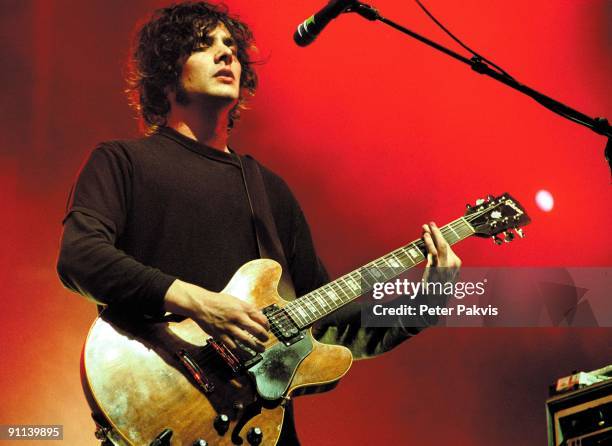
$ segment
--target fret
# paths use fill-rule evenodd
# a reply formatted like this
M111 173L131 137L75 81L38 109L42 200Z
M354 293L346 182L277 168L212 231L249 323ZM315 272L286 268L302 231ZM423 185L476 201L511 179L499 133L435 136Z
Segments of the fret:
M327 309L326 308L326 303L324 299L319 299L316 293L310 293L310 295L314 305L318 308L320 313L324 315L328 313Z
M317 289L319 290L315 290L310 294L315 294L329 307L333 308L333 309L337 308L335 305L336 302L334 300L330 301L331 300L327 299L327 294L323 292L322 288Z
M326 292L327 295L333 304L334 308L338 308L344 305L349 299L343 298L339 293L333 286L335 282L331 282L333 283L328 284Z
M361 280L365 282L369 288L372 288L374 283L376 282L376 280L371 274L367 265L363 267L360 269ZM366 275L370 277L371 281L367 280L367 279Z
M399 268L402 266L398 261L395 257L394 259L392 252L390 255L384 257L384 259L388 266L395 269Z
M396 259L400 266L398 267L405 268L409 265L407 265L405 264L401 256L402 252L398 250L391 252L391 255Z
M316 313L322 314L317 308L313 301L312 300L311 295L307 295L309 296L306 296L305 302L304 302L306 306L310 311L312 314L312 316L316 316Z
M467 230L463 238L465 238L475 233L475 231L471 224L464 218L466 217L461 217L458 221L461 223L463 228Z
M344 296L340 298L344 301L349 300L350 300L354 297L355 297L345 285L343 285L341 278L340 279L333 281L332 284L335 284L340 290Z
M338 299L338 297L335 291L328 286L326 286L324 292L325 290L325 294L334 302Z
M381 274L383 275L384 280L388 280L392 278L396 275L394 271L394 269L398 269L396 268L390 267L388 263L387 262L387 258L390 256L386 255L388 256L384 256L377 261L377 266L379 266L381 270Z
M301 318L304 322L304 324L308 324L312 322L311 318L310 318L306 312L306 308L305 308L297 302L296 301L295 309L297 314L299 314Z
M317 302L319 302L323 310L328 309L328 304L326 300L324 299L315 291L316 292L311 293L311 295L313 295Z
M460 237L453 227L452 228L452 223L446 226L452 231L452 232L455 236L458 241L460 239ZM454 243L450 241L449 241L449 243Z
M332 309L340 308L343 304L343 302L336 297L333 297L338 295L334 295L333 291L329 291L329 293L326 292L323 296L328 304Z
M285 306L285 309L289 315L294 321L296 325L300 325L302 326L306 325L305 320L301 318L297 311L293 308L297 306L296 305L297 301L294 301L289 303L289 304Z
M342 306L342 302L338 302L338 300L330 297L330 295L325 292L326 293L321 293L321 298L325 300L330 309L330 312ZM329 297L329 299L327 298L325 297Z
M298 305L297 308L297 310L302 317L303 317L304 321L308 321L309 320L308 316L305 311L305 310L302 306Z
M380 282L381 277L383 278L385 277L383 273L382 274L376 265L377 264L371 264L368 268L369 271L371 276L373 277L375 282Z
M355 293L361 292L361 288L359 284L349 275L347 275L343 280L347 283L350 289Z
M342 277L337 280L337 281L341 286L344 292L350 300L359 295L361 295L360 294L359 290L355 290L354 288L355 284L354 283L350 284L346 281L352 279L349 279L345 276Z
M383 275L385 281L391 279L397 275L396 271L401 267L390 267L386 260L388 256L384 256L381 260L382 266L381 271Z
M342 290L337 284L337 280L334 281L327 284L327 287L332 289L333 293L335 294L337 299L341 302L343 301L342 294L344 294Z
M418 248L414 246L412 247L411 248L409 244L408 251L408 252L412 260L414 261L419 258L420 254L421 256L422 254Z
M401 248L397 251L399 254L404 260L402 263L404 264L404 268L408 269L409 268L410 268L416 264L412 259L411 257L405 248ZM409 262L409 264L406 263Z

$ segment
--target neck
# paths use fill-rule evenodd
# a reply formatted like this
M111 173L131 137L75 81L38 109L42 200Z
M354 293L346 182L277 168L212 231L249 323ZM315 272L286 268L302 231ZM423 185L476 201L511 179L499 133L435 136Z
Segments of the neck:
M337 279L287 304L284 309L300 329L306 328L329 314L346 305L362 295L373 289L375 283L385 282L396 277L427 259L427 252L423 239L418 239ZM443 236L451 245L470 236L475 232L473 228L465 218L462 217L440 228Z
M188 107L182 107L177 104L172 104L172 112L168 120L168 126L172 128L183 135L209 147L222 151L227 151L229 112L226 110L206 109L194 111Z

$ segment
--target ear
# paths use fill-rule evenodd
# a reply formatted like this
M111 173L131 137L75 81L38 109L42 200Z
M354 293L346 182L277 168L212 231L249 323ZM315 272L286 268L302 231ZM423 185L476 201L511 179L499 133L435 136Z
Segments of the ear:
M172 103L176 103L176 88L173 86L166 86L164 89L164 93L169 101Z
M169 85L164 88L164 93L169 101L173 104L180 103L180 97L177 102L177 86L181 81L182 69L186 61L191 55L183 55L180 59L174 69L176 78L176 85Z
M176 104L181 103L180 93L178 90L177 85L169 85L165 87L163 91L167 99L173 107Z

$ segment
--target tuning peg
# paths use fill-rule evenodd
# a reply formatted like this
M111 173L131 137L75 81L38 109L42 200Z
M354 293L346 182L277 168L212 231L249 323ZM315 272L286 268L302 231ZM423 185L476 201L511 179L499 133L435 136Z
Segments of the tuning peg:
M509 231L505 231L507 232L504 232L504 241L505 243L509 243L514 240L515 236L515 234Z
M493 195L489 194L487 196L487 201L490 202L494 201L495 197Z
M466 209L469 210L473 207L468 203L467 205L466 203Z
M524 232L522 228L515 228L515 231L517 235L521 238L524 238Z
M492 236L492 238L495 244L500 245L504 243L503 239L497 236Z
M485 200L481 198L476 200L476 205L478 206L482 205L485 201Z

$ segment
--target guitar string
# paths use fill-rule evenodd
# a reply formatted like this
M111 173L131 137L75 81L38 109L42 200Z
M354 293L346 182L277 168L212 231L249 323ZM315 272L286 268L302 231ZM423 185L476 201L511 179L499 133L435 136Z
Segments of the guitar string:
M345 285L348 279L355 281L354 277L356 272L352 272L304 296L294 304L288 305L284 308L294 320L304 325L308 325L325 315L349 302L364 292L355 293L350 286ZM395 256L399 263L404 268L409 269L424 260L425 256L421 253L421 258L417 261L411 259L400 249L389 254L384 258L378 259L363 267L374 266L376 272L380 267L389 268L388 258ZM415 246L420 252L424 247L422 243L412 243L408 246ZM386 280L391 279L386 274L379 272ZM322 298L324 294L328 294L331 300ZM405 260L409 260L411 264L407 267ZM373 274L369 274L372 279L376 280ZM302 317L298 316L301 312Z
M302 309L306 306L312 306L321 317L325 314L317 310L317 303L319 298L321 298L321 294L326 294L321 290L326 287L331 288L335 286L341 290L349 299L346 303L340 295L340 303L332 299L331 305L327 299L322 299L323 303L328 303L328 306L334 305L333 311L354 299L356 296L351 297L349 289L341 284L341 281L345 281L358 271L357 270L340 277L332 282L312 291L295 302L283 307L291 317L299 322L301 318L309 325L320 318L310 309L311 317ZM442 235L446 238L452 233L457 236L457 240L450 243L455 243L468 236L471 235L471 231L465 232L465 226L464 221L471 223L479 217L486 213L491 211L501 203L490 205L469 215L463 216L441 228ZM425 242L421 239L413 242L365 265L359 269L373 265L377 268L381 267L388 268L387 258L395 256L399 261L401 256L407 258L405 251L414 245L421 251L425 248ZM424 257L418 261L410 260L411 264L407 267L400 262L403 268L409 269L426 259L422 252L420 254ZM299 317L297 311L301 310L305 317ZM320 304L320 308L325 312L325 306ZM380 274L388 280L388 278L382 273ZM299 307L294 310L294 306Z
M475 212L472 214L461 217L440 228L445 239L447 235L453 234L458 236L456 242L471 235L471 231L465 232L464 220L470 223L485 213L489 211L496 206L492 206ZM394 255L402 267L406 268L402 263L399 256L403 255L407 257L405 250L414 245L419 249L420 253L423 258L417 262L410 258L411 265L407 267L409 269L425 260L422 250L425 246L424 240L420 239L399 248L378 259L374 260L358 269L363 269L369 265L373 264L377 267L381 266L388 267L385 259ZM347 297L351 298L347 292L347 288L338 283L342 280L346 283L346 279L357 271L357 269L303 296L300 300L307 299L307 302L301 302L299 303L313 306L316 311L316 305L311 296L316 300L321 297L322 302L329 304L329 301L322 298L321 293L322 288L337 286ZM297 318L297 312L293 308L292 301L289 304L271 313L269 317L275 316L284 312L293 319L293 323ZM211 348L207 349L204 348L199 352L195 354L202 359L206 359L215 355L216 352ZM280 331L272 324L271 331L279 342L282 337ZM333 309L335 310L341 306L346 302L342 302ZM318 297L313 293L320 292ZM458 226L453 229L453 225ZM334 300L331 304L335 304Z
M349 291L346 286L342 286L339 282L344 281L358 271L353 271L318 289L304 296L293 305L289 305L284 307L289 314L295 319L300 319L293 307L294 305L298 305L302 307L309 304L316 309L315 301L317 300L316 292L318 291L320 296L322 288L327 287L333 288L335 286L341 290L350 300L354 299L346 292ZM422 251L425 247L423 240L417 240L388 254L361 267L360 269L366 268L370 265L374 265L376 268L383 267L387 268L390 266L386 261L387 257L394 256L400 261L400 265L405 268L407 266L402 264L400 257L401 256L409 259L404 251L414 245L420 251ZM472 233L461 229L466 225L461 221L463 217L458 219L441 228L441 232L445 237L451 234L459 235L461 233L466 236ZM423 258L416 262L410 259L411 265L407 267L410 268L423 261L425 257L422 252L421 254ZM339 305L335 305L334 309L336 309L343 305L345 302L341 301ZM385 275L381 273L382 276L388 279ZM312 310L311 311L312 315L316 316ZM306 313L306 318L310 319L307 314ZM460 235L457 241L462 238ZM454 224L458 228L453 228ZM332 300L332 304L337 303ZM310 297L314 295L314 299ZM324 310L323 306L320 308Z
M195 358L199 361L206 361L212 358L220 357L218 353L211 347L207 345L203 345L199 350L192 353ZM272 326L271 330L274 335L279 343L281 337L279 332Z

